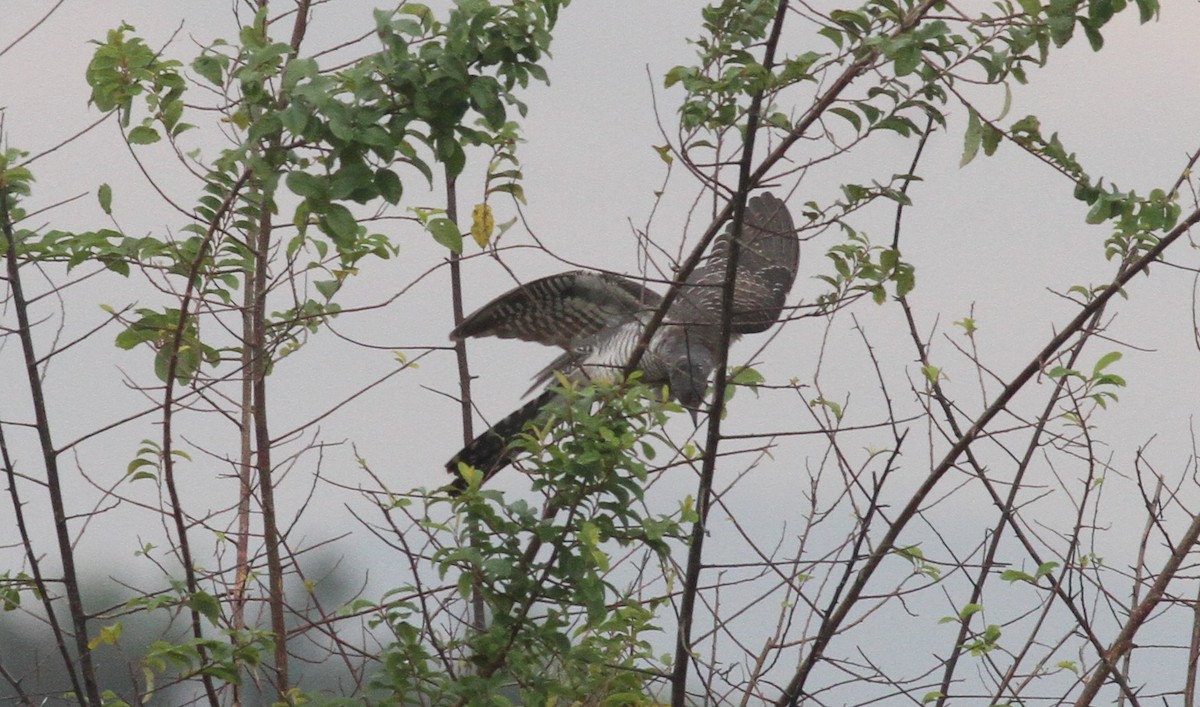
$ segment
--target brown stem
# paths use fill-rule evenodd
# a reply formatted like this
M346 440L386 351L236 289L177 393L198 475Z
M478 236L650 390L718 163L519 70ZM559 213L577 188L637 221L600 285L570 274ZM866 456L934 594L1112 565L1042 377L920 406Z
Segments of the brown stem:
M88 642L87 623L74 562L74 557L56 454L52 439L48 414L41 379L39 375L27 302L24 295L17 256L17 246L9 209L9 194L7 190L0 190L0 222L7 245L5 256L13 305L18 321L18 337L21 343L28 383L34 409L37 433L47 478L47 487L54 519L56 537L76 648L79 658L84 690L76 693L81 703L99 707L101 699ZM64 650L64 659L73 684L78 691L78 679Z
M1186 677L1184 685L1184 707L1195 707L1197 692L1197 669L1200 662L1200 589L1197 589L1197 596L1193 603L1193 619L1191 637L1188 650L1188 655Z
M251 349L251 396L252 402L255 469L258 479L268 571L268 600L274 644L275 686L280 700L291 704L288 694L290 685L285 614L285 596L279 523L274 496L274 482L271 458L272 444L269 428L266 378L270 367L270 358L266 338L267 317L266 304L268 289L267 274L273 225L271 195L265 191L260 194L259 223L253 234L254 265L251 322L252 338L246 345ZM306 31L310 0L298 0L290 45L291 49L289 60L297 55ZM261 149L268 153L280 150L280 135L277 131L265 140ZM279 110L286 106L286 98L281 96L277 101ZM258 0L258 6L265 9L268 0Z
M239 485L237 511L237 531L235 545L235 575L232 596L232 626L235 632L245 628L246 588L251 569L249 555L251 505L253 492L253 443L251 437L251 430L253 422L253 389L251 372L253 363L250 346L246 345L252 340L254 331L253 306L253 289L247 285L243 290L242 312L241 383L239 425L240 444L238 470ZM252 277L251 272L247 269L243 275L243 282L249 283ZM235 684L235 696L238 688Z
M255 267L252 287L254 291L252 315L253 325L253 337L249 345L252 351L253 365L251 369L255 455L255 469L258 477L260 500L263 519L263 533L267 558L269 586L269 605L272 631L274 635L275 685L281 700L285 700L289 686L287 640L284 612L285 599L278 524L274 494L274 482L271 461L271 444L267 413L267 389L266 380L269 364L265 332L266 324L267 265L272 224L270 209L264 202L261 208L259 223L255 238Z
M471 376L465 341L461 338L453 342L458 372L460 410L464 444L468 443L474 438L473 427L471 385ZM461 324L464 318L462 291L461 254L451 251L450 256L450 271L452 295L452 313L454 326ZM483 596L479 589L479 578L475 577L475 588L472 593L472 613L471 624L476 631L481 632L485 629L486 613ZM453 223L458 224L456 179L445 167L444 172L447 205L446 216ZM469 537L476 538L478 534L477 527L470 530ZM477 526L475 520L469 521Z
M65 640L65 634L54 610L52 595L41 572L41 565L30 536L24 514L24 503L21 499L17 482L18 478L13 461L10 456L3 424L0 424L0 456L8 482L8 488L22 547L29 565L34 587L41 602L73 690L76 695L83 695L82 688ZM10 683L17 691L21 691L19 681L9 679ZM33 704L30 700L25 699L24 704Z
M691 660L692 644L691 634L700 574L702 568L704 539L707 533L707 518L712 502L712 486L721 434L729 349L732 333L732 312L740 246L739 237L729 238L729 249L722 291L720 333L718 345L713 398L707 417L707 434L697 494L697 519L692 529L679 612L679 623L671 685L672 707L681 707L685 704L688 669ZM739 168L738 190L733 201L731 233L737 234L741 232L746 200L751 184L750 175L763 95L761 89L752 98L748 109L744 143ZM766 45L763 67L768 74L773 67L774 59L789 1L781 0Z
M176 377L179 361L179 352L189 318L189 313L204 262L207 258L221 221L229 211L249 176L249 171L245 171L231 189L209 223L199 249L188 270L188 278L179 308L179 317L169 344L170 348L166 372L162 411L163 424L161 449L164 485L167 489L171 516L174 524L186 588L189 595L194 595L198 588L187 532L188 523L181 502L174 474L173 415L176 399ZM209 703L215 707L220 704L211 675L202 672L201 677ZM198 610L191 607L188 611L193 638L203 639L201 616ZM197 649L202 662L206 661L208 651L200 645Z

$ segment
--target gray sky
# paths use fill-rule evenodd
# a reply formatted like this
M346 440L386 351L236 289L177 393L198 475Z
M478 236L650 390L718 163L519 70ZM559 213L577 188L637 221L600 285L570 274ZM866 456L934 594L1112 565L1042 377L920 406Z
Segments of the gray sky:
M667 174L653 146L664 144L651 102L672 139L678 92L662 90L662 73L692 57L684 38L697 33L699 2L573 2L556 31L550 86L530 89L522 157L528 228L547 248L506 251L503 263L524 280L571 267L560 261L631 273L638 265L634 227L644 228ZM972 414L982 408L975 368L944 337L967 344L954 322L975 311L981 360L1001 380L1015 374L1076 309L1057 294L1076 284L1104 284L1115 268L1102 257L1107 228L1085 225L1086 205L1071 199L1072 184L1009 145L960 169L964 116L960 109L929 144L905 219L902 252L918 269L913 305L956 403ZM1200 139L1200 52L1194 40L1200 3L1166 0L1162 21L1139 27L1131 10L1105 31L1106 49L1095 55L1080 37L1015 92L1008 120L1036 112L1090 170L1140 194L1171 184ZM1129 380L1119 403L1095 421L1114 472L1105 486L1102 554L1119 567L1130 561L1144 517L1133 477L1135 451L1153 439L1148 457L1158 471L1178 480L1191 460L1199 358L1192 329L1193 273L1159 266L1129 287L1130 300L1117 303L1108 335L1142 350L1095 343L1083 361L1120 349L1126 356L1113 370ZM438 246L409 223L395 222L399 258L369 264L345 292L344 305L392 302L380 309L334 321L344 339L321 335L280 364L271 380L274 430L291 430L395 368L390 348L443 344L452 325L445 268L406 288L443 258ZM124 19L154 48L184 24L166 54L187 60L198 43L235 35L228 3L114 1L103 3L69 2L39 30L0 58L0 101L7 144L37 153L56 145L100 117L86 106L84 72L93 40ZM461 444L457 421L453 359L437 352L321 421L320 439L342 445L326 450L320 472L342 485L363 484L350 445L396 490L443 484L441 465ZM771 383L799 382L847 404L847 425L879 422L882 402L851 315L856 316L876 350L902 417L920 410L908 385L921 375L898 308L863 302L831 321L806 318L786 325L760 354L767 335L743 342L734 350L737 363L754 356ZM32 165L38 179L33 208L89 193L34 220L51 228L84 229L110 225L95 203L97 184L113 185L115 218L129 235L177 233L182 221L147 187L111 121ZM116 350L112 327L50 367L51 409L60 443L147 403L125 380L153 383L149 352ZM809 477L823 462L824 446L815 436L780 438L775 453L726 499L758 543L781 537L794 545ZM523 343L486 341L471 345L478 406L493 421L509 411L553 352ZM831 196L842 181L868 182L906 171L915 142L885 138L774 187L794 205ZM367 506L357 495L317 483L319 493L297 530L311 543L351 530L355 539L334 552L353 556L350 567L372 565L372 587L402 583L403 569L354 524L342 505ZM131 555L144 542L162 543L161 517L126 504L98 518L81 545L90 572L154 576ZM103 318L98 303L160 305L166 300L141 279L103 276L66 293L65 340ZM101 488L117 484L141 439L159 435L156 425L140 421L80 447L79 466ZM733 431L813 429L808 411L792 394L737 395L728 422ZM676 167L650 227L650 236L673 253L681 236L696 238L707 224L701 213L687 223L699 185ZM231 505L236 489L227 466L196 452L183 483L194 512ZM370 29L369 3L339 2L316 9L309 49L329 47ZM971 547L995 521L981 495L967 491L931 514ZM509 288L513 281L496 261L481 256L465 263L468 310ZM793 303L811 304L824 288L813 276L829 270L822 253L835 242L831 232L805 244ZM928 471L931 455L925 429L915 429L892 488L897 500ZM173 197L190 204L197 184L163 152L141 152ZM0 48L44 13L47 3L13 2L5 10ZM312 484L317 459L301 457L286 480L285 506L296 509ZM650 496L665 511L694 489L693 474L664 474ZM1036 484L1052 491L1076 485L1082 471L1059 459L1038 467ZM235 453L231 427L197 422L194 442L226 455ZM11 344L0 349L5 418L15 403L19 351ZM894 211L881 206L855 216L854 226L888 243ZM748 551L720 518L714 527L713 558L739 558ZM1053 498L1031 506L1029 517L1061 531L1066 499ZM105 503L102 494L73 474L71 502L76 514ZM223 143L213 132L196 131L184 142L213 156ZM462 179L464 216L479 194L478 172ZM1044 386L1017 402L1030 416L1045 403ZM856 452L888 442L882 433L845 441ZM983 455L1003 478L1012 462L989 446ZM1179 493L1192 510L1200 504L1200 489L1189 479ZM438 205L439 197L406 183L415 204ZM505 245L533 243L520 223L504 236ZM521 475L509 471L496 481L501 489L525 489ZM1000 110L1000 93L972 93L993 115ZM1169 260L1195 268L1194 252L1180 245ZM667 428L677 441L692 431L683 414ZM718 477L728 485L745 465L733 460ZM0 535L11 528L12 509L0 506ZM512 204L498 202L497 222L515 216ZM775 606L746 620L770 622ZM4 567L18 566L19 555L6 550ZM20 456L32 466L35 452L27 445ZM995 380L985 381L989 397L1000 389ZM154 499L150 486L129 492ZM914 630L898 619L894 631ZM924 631L937 618L924 614Z

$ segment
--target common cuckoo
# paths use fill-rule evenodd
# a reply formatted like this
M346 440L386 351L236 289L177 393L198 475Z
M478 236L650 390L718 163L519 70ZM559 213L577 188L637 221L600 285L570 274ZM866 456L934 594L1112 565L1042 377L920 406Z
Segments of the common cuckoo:
M452 340L491 336L519 339L559 347L565 351L536 376L532 389L553 380L556 371L573 381L611 379L623 369L663 298L637 281L616 275L573 270L533 281L499 296L469 316L449 334ZM648 344L639 364L645 384L668 386L670 394L696 417L715 366L720 335L722 295L731 243L730 227L716 238L709 253L687 278ZM797 273L799 257L798 235L785 204L769 192L749 199L743 219L732 300L731 335L761 333L777 321ZM485 480L512 462L511 442L559 396L553 385L474 439L445 465L456 476L453 487L458 491L466 485L458 471L459 461L483 471Z

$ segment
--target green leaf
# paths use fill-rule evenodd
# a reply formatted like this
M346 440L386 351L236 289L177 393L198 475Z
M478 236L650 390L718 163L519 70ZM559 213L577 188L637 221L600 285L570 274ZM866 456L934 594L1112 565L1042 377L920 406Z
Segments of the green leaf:
M1010 583L1021 582L1034 583L1034 577L1022 571L1013 569L1003 570L1000 575L1002 580Z
M897 77L901 77L912 73L919 65L921 61L921 55L920 48L915 45L909 45L899 50L895 55L893 67Z
M326 209L321 219L323 229L338 245L346 245L352 242L357 235L358 229L357 221L347 208L339 204L330 204Z
M982 143L983 136L982 125L978 113L972 109L969 109L968 125L964 139L964 149L962 158L960 162L960 167L966 166L975 158Z
M1040 0L1019 0L1019 4L1026 13L1032 16L1037 16L1041 11L1041 5Z
M399 177L396 173L389 169L381 168L376 172L374 180L376 188L378 189L381 196L390 204L395 205L400 201L403 193L403 188L402 183Z
M189 599L188 604L190 608L196 611L206 618L215 626L218 622L220 618L220 607L218 602L212 595L202 591L196 591Z
M841 49L843 42L843 33L832 27L826 27L818 31L818 34L825 37L834 43L838 49Z
M151 144L159 141L161 137L156 129L143 125L132 128L128 134L128 141L132 144Z
M208 54L204 54L193 60L192 67L194 71L214 85L220 86L223 82L223 77L224 65L228 62L224 58L216 55Z
M748 366L737 368L730 381L736 385L756 388L760 385L765 382L765 378L755 368Z
M1084 32L1093 51L1098 52L1103 48L1104 42L1103 37L1098 28L1093 22L1086 20L1080 20L1079 24L1083 28Z
M989 124L984 124L982 134L982 144L985 155L990 156L994 155L998 148L1003 138L1003 133L998 129Z
M1085 218L1087 224L1096 225L1102 223L1109 218L1112 213L1112 202L1102 196L1095 201Z
M112 190L109 184L103 182L98 189L98 200L101 208L106 215L111 215Z
M163 382L168 382L171 354L171 346L163 346L156 351L154 363L155 374L158 379Z
M482 115L490 128L497 129L504 125L506 115L504 105L499 96L500 87L491 77L477 77L469 83L468 92L476 110Z
M1158 16L1159 12L1159 4L1158 0L1135 0L1139 10L1139 22L1145 24Z
M1111 352L1101 357L1094 366L1093 373L1093 377L1098 377L1105 368L1122 358L1122 354L1119 352Z
M303 104L297 102L291 104L279 114L280 124L293 135L300 136L302 135L308 123L309 113Z
M126 472L132 481L157 478L154 472L158 469L158 465L156 461L144 458L138 458L130 462ZM138 471L144 467L150 467L152 471Z
M456 141L447 139L438 144L437 151L439 159L445 166L448 176L455 177L461 174L465 165L466 157L465 153L461 145Z
M299 171L288 172L285 182L289 190L299 196L321 203L329 200L329 183L328 179Z
M527 204L522 185L515 183L504 184L495 186L488 189L487 193L502 192L509 194L523 204ZM509 227L515 222L515 218L501 225L501 233L506 232Z
M1054 571L1059 565L1059 563L1051 561L1040 564L1036 572L1035 576L1039 578L1047 575Z
M435 241L455 253L461 253L463 246L462 234L455 223L444 217L431 220L427 225L427 229L431 234Z
M340 287L342 283L337 279L325 280L314 281L314 286L318 291L326 300L330 300Z
M861 132L862 124L860 116L852 110L841 107L833 107L829 109L830 112L843 118L852 125L857 132Z

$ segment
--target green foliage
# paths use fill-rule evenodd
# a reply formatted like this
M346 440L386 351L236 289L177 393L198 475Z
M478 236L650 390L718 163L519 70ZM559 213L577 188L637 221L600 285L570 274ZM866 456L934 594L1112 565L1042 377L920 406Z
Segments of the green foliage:
M250 244L262 227L262 211L277 211L276 192L280 180L299 200L292 220L298 231L285 246L289 260L309 254L314 295L273 313L268 348L284 356L302 345L304 332L311 333L342 309L333 299L364 257L390 258L399 250L389 237L364 228L352 208L378 201L394 205L404 199L404 177L395 167L407 165L430 182L437 162L453 177L462 171L469 147L486 146L493 152L486 193L506 192L523 199L514 147L520 137L517 125L508 119L508 107L526 113L516 91L547 77L539 62L544 60L563 0L504 5L476 1L458 3L443 22L426 6L414 3L374 14L382 49L334 72L325 70L313 59L296 56L289 45L270 39L265 10L244 26L236 41L215 40L190 63L197 75L231 94L226 121L238 131L240 142L213 159L191 223L183 225L184 238L130 237L114 229L22 235L25 258L66 263L70 268L92 261L125 276L138 266L179 276L198 299L216 298L231 305L241 300L236 292L258 264ZM152 50L124 23L99 42L87 74L94 106L119 111L126 126L142 106L146 114L127 136L139 146L160 140L160 126L173 142L186 128L182 64ZM220 364L218 347L202 340L196 320L175 308L142 307L117 340L122 349L145 343L155 346L155 375L165 380L172 363L179 383L193 381L203 363ZM454 252L462 252L462 233L452 221L440 217L426 223L432 238ZM27 193L28 173L15 169L5 178L12 194ZM97 194L102 212L112 215L113 189L104 184ZM309 233L314 224L323 239Z
M154 440L143 439L136 456L127 466L126 473L131 481L146 479L158 479L162 468L163 451L161 445ZM191 457L186 451L179 449L173 449L170 454L178 459L190 461Z
M529 469L535 490L546 496L548 511L542 512L524 500L505 500L499 492L479 489L477 481L453 502L459 518L457 541L432 557L441 575L456 577L461 598L475 593L486 605L489 623L483 631L459 637L440 647L443 652L465 651L469 664L455 680L435 666L430 638L418 628L419 607L403 601L389 607L387 621L396 639L387 649L375 686L408 699L500 704L497 689L514 685L518 704L551 704L606 697L606 704L652 704L645 694L645 672L658 664L644 635L659 630L655 619L659 601L644 603L628 588L615 587L606 579L614 548L636 549L667 562L668 540L684 535L678 519L648 516L640 507L647 470L640 457L652 454L651 442L673 406L642 385L563 387L564 400L552 418L533 425L518 444L531 455Z
M892 284L895 297L904 297L915 287L915 272L912 266L900 259L899 251L871 244L867 237L848 226L842 226L848 235L847 242L831 247L825 255L833 264L834 273L818 275L818 279L828 284L832 290L818 297L818 305L827 310L842 306L854 295L867 294L878 304L884 304L888 295L887 284Z
M1065 378L1079 382L1078 394L1091 399L1101 408L1106 408L1109 401L1116 402L1120 399L1112 389L1126 387L1126 380L1117 374L1103 372L1106 368L1122 358L1121 352L1109 352L1097 361L1090 375L1085 374L1080 371L1059 366L1054 367L1047 372L1048 377L1056 380ZM1066 419L1076 424L1083 424L1076 412L1068 411L1065 415Z
M507 114L510 106L523 116L527 110L515 91L547 76L539 64L549 48L551 30L564 0L496 5L476 0L458 3L443 23L427 6L408 2L394 12L376 11L376 31L384 49L333 75L322 73L314 60L293 60L285 71L282 99L287 105L281 112L264 112L257 132L281 131L281 139L298 146L319 145L326 147L318 158L299 160L287 177L287 187L303 199L293 219L302 229L312 214L320 214L316 224L341 249L353 243L356 233L351 214L335 202L346 201L363 204L379 197L394 205L403 198L403 181L392 166L397 163L410 166L432 183L432 162L441 163L451 179L463 171L469 146L514 144L517 130ZM219 79L218 69L239 63L228 56L222 61L207 59L200 69ZM452 238L445 228L431 231L437 241L458 253L462 237ZM519 193L519 171L511 170L502 176L512 179L502 189Z
M119 226L77 231L15 231L22 262L99 266L124 277L139 269L168 284L163 290L181 294L164 305L145 304L128 315L105 304L104 309L125 326L115 337L119 349L152 349L157 379L179 385L208 383L208 370L241 359L246 341L220 342L226 326L201 327L213 307L244 307L244 290L254 287L256 273L286 267L290 305L264 315L263 369L301 346L304 338L342 310L336 299L365 258L393 258L400 250L392 238L367 228L360 206L402 206L411 176L432 184L436 168L453 179L477 150L489 162L483 197L503 192L524 200L516 148L526 107L517 95L533 81L547 81L543 64L559 12L569 0L502 3L462 0L442 19L418 2L374 13L379 49L333 70L273 39L265 6L233 39L213 41L190 61L191 72L223 95L218 106L233 144L208 159L178 142L188 128L184 63L152 49L124 23L98 41L86 73L92 104L102 111L117 111L128 142L136 149L164 141L202 167L203 185L191 209L191 219L170 234L126 235ZM256 670L272 646L269 633L221 631L223 585L187 592L177 583L172 591L132 598L126 609L140 612L189 611L217 630L206 637L155 642L141 659L146 695L155 695L158 684L203 675L237 685L247 670ZM591 579L574 602L591 612L579 637L579 654L595 661L594 676L573 676L572 694L583 695L604 681L612 693L638 685L604 666L621 665L629 645L618 632L650 630L640 606L604 606L605 587L593 566L602 563L610 534L634 530L607 525L601 516L574 541L590 549L583 566L569 570ZM16 149L0 154L0 192L12 224L24 217L16 199L29 195L33 178ZM165 482L163 444L146 439L126 469L127 480ZM432 238L452 251L462 251L462 231L441 213L424 221ZM96 192L99 210L115 222L120 185L102 184ZM6 577L0 587L5 608L19 606L23 583ZM396 654L383 656L384 665L415 664L419 653L404 653L399 630ZM120 622L102 628L95 646L120 644ZM662 542L664 528L649 522L637 530ZM285 205L294 210L290 224L275 224L272 217ZM560 629L575 619L564 612ZM172 448L173 459L188 456Z
M727 377L727 384L725 392L725 398L726 402L732 399L738 387L746 387L752 390L757 397L759 390L759 386L767 381L761 373L751 366L741 366L732 369Z
M1000 626L993 624L989 624L985 629L983 633L976 636L974 640L966 642L963 647L973 656L978 657L986 654L994 650L999 647L998 643L1002 633Z
M147 694L155 692L158 675L173 673L186 677L198 675L207 675L232 685L240 685L242 669L255 669L261 664L264 657L270 654L273 642L270 634L264 631L225 631L222 639L190 639L179 642L161 640L151 643L140 661Z
M30 184L35 180L29 169L18 163L28 154L26 152L13 148L5 148L0 154L0 193L13 197L20 196L27 196L30 192Z
M1045 562L1039 566L1035 573L1032 575L1023 571L1015 569L1008 569L1004 570L999 574L1002 580L1010 583L1019 582L1024 582L1032 584L1036 584L1039 579L1052 573L1060 564L1056 562Z
M93 42L97 47L85 75L92 92L90 102L103 112L117 110L123 127L129 127L132 116L134 99L142 95L148 115L128 133L128 141L134 144L149 144L159 141L161 136L153 124L159 123L172 138L195 126L180 122L184 109L182 98L186 83L178 70L183 66L180 61L163 59L139 38L126 36L136 28L124 23L116 29L109 31L105 40Z
M1001 85L1005 91L1004 117L1011 99L1009 82L1027 83L1026 69L1045 65L1053 48L1066 45L1079 27L1095 50L1103 45L1102 31L1113 17L1128 7L1126 0L1056 0L1047 4L1031 0L996 2L996 14L984 13L978 23L956 23L919 16L919 3L871 0L858 9L833 9L819 34L831 44L832 52L803 51L766 67L753 49L764 38L779 5L773 1L737 3L724 0L704 10L704 35L691 41L697 50L697 63L669 70L665 85L681 87L686 93L680 108L680 121L688 133L680 151L719 150L725 132L744 123L751 97L761 91L769 103L786 87L807 83L826 86L858 67L885 65L891 69L858 95L841 95L825 107L824 123L851 128L854 144L881 130L907 138L922 135L924 122L946 126L947 105L962 81ZM1106 245L1109 258L1132 258L1157 242L1153 233L1172 226L1180 214L1175 196L1156 189L1147 200L1114 188L1105 193L1092 183L1072 153L1067 152L1056 134L1044 139L1035 116L1017 121L1007 132L966 103L967 123L961 164L967 165L980 153L993 155L1006 137L1062 170L1081 186L1076 195L1091 205L1088 222L1116 221L1117 227ZM900 262L899 254L885 251L885 262L874 263L863 238L841 219L881 198L908 205L908 196L894 186L843 184L845 199L825 208L812 203L811 218L843 224L848 242L829 250L836 274L819 276L834 288L819 302L827 309L857 290L868 292L877 303L886 300L885 281L894 281L900 296L916 285L911 267ZM771 107L763 110L767 131L798 134L804 127ZM1156 0L1136 1L1141 23L1158 16Z
M935 581L941 579L941 570L935 565L927 561L922 550L916 546L908 546L896 549L895 553L906 559L912 564L914 573L923 575Z
M181 383L187 383L196 375L203 361L214 366L219 360L219 351L201 342L197 318L188 316L181 321L181 312L174 308L158 311L146 308L140 308L135 312L140 316L115 338L117 347L128 350L143 344L148 344L155 350L154 369L159 380L166 382L172 374Z
M691 41L697 50L699 65L692 67L677 66L666 74L665 84L668 88L679 83L688 94L680 108L682 126L688 130L703 128L710 130L733 127L741 120L752 96L760 90L777 89L787 84L813 80L807 69L821 57L817 54L809 54L790 62L787 74L770 72L763 66L752 47L763 38L768 24L774 16L779 4L773 0L756 0L741 2L727 0L703 9L704 35Z
M32 593L37 598L41 598L32 576L23 571L18 573L14 576L10 570L4 570L0 575L0 609L6 612L17 610L21 608L22 594L27 591Z
M833 415L835 420L840 421L844 414L844 409L841 403L821 397L819 397L810 402L810 407L817 408L822 408L827 410Z

